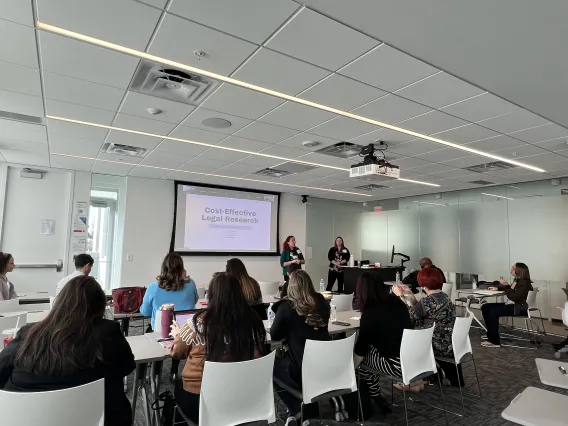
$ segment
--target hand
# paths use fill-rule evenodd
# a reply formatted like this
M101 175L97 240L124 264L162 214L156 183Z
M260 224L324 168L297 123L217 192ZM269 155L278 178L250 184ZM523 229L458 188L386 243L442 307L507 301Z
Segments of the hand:
M299 265L300 261L299 259L295 259L294 261L297 265L298 263Z
M175 321L174 320L171 326L170 325L171 330L170 335L174 338L175 338L179 335L180 331L180 327L178 323Z
M503 285L510 285L508 281L504 279L500 279L499 282Z
M404 294L404 289L399 285L394 285L392 290L395 295L399 297L402 297Z

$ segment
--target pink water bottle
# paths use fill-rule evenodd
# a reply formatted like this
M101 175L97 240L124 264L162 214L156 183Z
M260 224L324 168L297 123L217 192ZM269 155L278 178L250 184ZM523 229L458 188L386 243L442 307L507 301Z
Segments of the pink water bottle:
M174 308L174 304L166 304L161 306L161 334L163 339L169 337L171 329L171 325L173 324Z

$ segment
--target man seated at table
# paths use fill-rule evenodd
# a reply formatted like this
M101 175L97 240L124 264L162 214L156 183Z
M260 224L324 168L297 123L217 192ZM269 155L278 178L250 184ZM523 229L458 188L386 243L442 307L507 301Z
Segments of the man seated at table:
M76 277L81 276L88 276L90 273L94 264L94 260L93 257L87 254L83 253L75 256L74 262L76 270L71 274L63 278L57 283L55 295L57 297L66 284Z
M421 271L419 270L412 272L403 279L402 283L408 285L414 294L418 293L418 286L419 288L418 279L418 273ZM419 262L421 270L427 268L432 268L438 270L442 274L443 282L444 284L446 281L445 276L442 270L433 264L432 260L427 257L423 257Z

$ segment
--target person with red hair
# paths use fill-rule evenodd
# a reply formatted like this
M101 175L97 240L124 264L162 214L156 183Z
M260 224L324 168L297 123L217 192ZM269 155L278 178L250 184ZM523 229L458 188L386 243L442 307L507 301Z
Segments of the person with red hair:
M292 264L297 264L301 270L301 265L305 263L304 257L301 250L296 246L296 241L294 236L288 236L282 246L282 251L280 259L280 264L282 268L284 279L287 283L289 278L288 267Z

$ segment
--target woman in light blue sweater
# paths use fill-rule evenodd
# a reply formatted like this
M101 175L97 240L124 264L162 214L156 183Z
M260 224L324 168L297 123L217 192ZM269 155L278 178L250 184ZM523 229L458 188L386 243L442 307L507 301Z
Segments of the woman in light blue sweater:
M169 253L163 260L161 268L161 272L156 281L152 283L148 286L141 306L139 311L145 316L151 316L151 330L146 331L154 330L156 313L163 304L173 304L175 311L195 309L194 308L198 300L198 296L195 282L188 277L184 267L183 260L179 254L173 253ZM179 361L172 359L171 379L176 380Z

